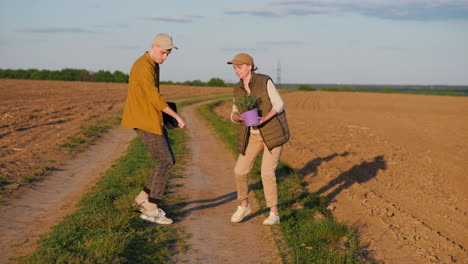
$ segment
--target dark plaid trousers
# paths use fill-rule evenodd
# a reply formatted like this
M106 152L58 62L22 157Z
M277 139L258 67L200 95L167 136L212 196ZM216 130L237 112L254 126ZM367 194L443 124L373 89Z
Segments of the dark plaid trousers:
M158 203L163 197L163 195L170 177L170 170L175 164L175 159L166 129L163 126L163 135L159 135L135 128L136 133L142 140L148 150L156 161L157 163L155 168L150 176L147 180L143 189L149 196L148 201L154 203Z

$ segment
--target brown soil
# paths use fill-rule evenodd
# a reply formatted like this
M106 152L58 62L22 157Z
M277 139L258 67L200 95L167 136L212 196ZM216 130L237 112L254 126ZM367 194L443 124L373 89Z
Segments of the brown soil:
M286 106L292 137L283 152L282 159L303 175L309 191L327 195L331 200L329 208L338 219L346 220L360 227L362 242L374 250L376 259L386 263L468 263L468 232L467 225L468 203L467 186L468 164L466 160L468 153L468 98L435 96L391 94L314 92L296 92L282 95ZM216 111L227 118L230 111L230 103L226 103Z
M79 133L81 125L95 125L96 121L119 117L127 94L127 84L79 82L19 80L0 79L0 200L6 200L13 195L21 193L25 186L31 186L31 182L43 179L48 173L47 168L59 169L64 161L70 159L72 155L67 148L59 149L58 145L66 142L67 137L74 137ZM160 87L162 96L170 100L177 100L224 94L231 92L229 88L178 86L164 86Z

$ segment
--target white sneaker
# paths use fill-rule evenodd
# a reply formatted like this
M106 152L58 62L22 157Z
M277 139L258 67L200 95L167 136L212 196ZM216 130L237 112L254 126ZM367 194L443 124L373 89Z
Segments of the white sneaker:
M249 204L247 207L238 206L237 210L236 211L232 216L231 218L231 222L237 223L243 220L244 217L251 213L251 209Z
M139 206L143 204L144 202L148 202L148 196L149 196L146 192L142 191L141 191L134 200L133 206Z
M280 222L280 218L278 214L271 212L270 213L268 218L264 220L263 224L266 225L270 225L279 224Z
M148 215L152 215L152 212L154 215L154 213L158 208L156 204L152 203L149 202L148 199L138 202L136 200L135 202L133 205L133 206L138 208L138 210L144 214Z
M166 214L162 209L158 208L156 211L148 213L142 213L140 216L140 218L154 223L168 225L173 223L173 220L165 216Z

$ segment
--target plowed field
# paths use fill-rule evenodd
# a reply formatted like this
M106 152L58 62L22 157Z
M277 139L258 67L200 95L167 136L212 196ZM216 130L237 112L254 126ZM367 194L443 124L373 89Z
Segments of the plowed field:
M285 147L282 159L303 175L309 191L327 195L331 201L329 207L338 218L357 225L361 230L362 241L373 251L375 258L386 263L468 263L468 219L468 98L417 95L357 93L311 92L296 92L283 94L292 137ZM216 111L225 117L229 115L231 103L227 103Z

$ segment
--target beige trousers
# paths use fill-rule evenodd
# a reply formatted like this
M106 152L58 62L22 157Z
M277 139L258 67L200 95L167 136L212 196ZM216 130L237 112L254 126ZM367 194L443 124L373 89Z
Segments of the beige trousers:
M275 171L278 165L283 146L276 147L270 151L268 149L264 143L260 134L251 134L250 136L245 155L240 154L234 169L235 180L237 189L238 199L240 201L247 199L249 190L248 183L248 174L252 168L257 157L263 150L263 156L261 166L261 176L265 197L267 207L272 207L278 205L276 177Z

